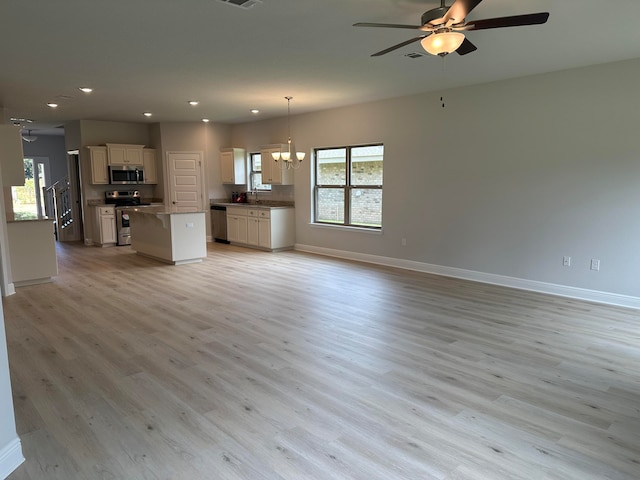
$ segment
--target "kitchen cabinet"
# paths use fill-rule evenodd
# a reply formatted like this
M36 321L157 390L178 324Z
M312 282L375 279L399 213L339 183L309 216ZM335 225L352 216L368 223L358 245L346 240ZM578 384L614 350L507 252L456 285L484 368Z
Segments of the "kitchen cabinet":
M52 219L40 220L7 221L7 230L10 262L13 282L16 287L41 283L50 282L53 276L58 274L55 237Z
M117 241L115 207L107 205L108 206L100 206L96 207L97 232L99 237L95 243L101 246L110 245L115 245Z
M258 209L248 209L248 233L247 244L249 245L267 249L271 249L271 233L270 210L270 209L262 208Z
M207 255L205 212L169 212L162 209L153 209L144 207L127 210L130 216L131 236L131 248L139 254L159 260L174 265L201 262Z
M246 183L246 154L244 149L238 148L225 148L220 151L221 177L223 184L233 184L237 185Z
M90 159L91 183L94 184L109 184L107 153L107 148L103 146L90 146L88 147Z
M248 213L246 208L234 207L227 207L227 239L229 242L246 244L248 240Z
M143 166L143 151L144 145L115 144L107 143L108 163L110 165L124 165Z
M281 169L281 161L277 162L273 159L272 152L281 151L288 148L288 145L277 145L270 145L261 147L262 183L264 184L279 185L293 185L294 181L294 173L292 169Z
M25 184L24 156L20 129L12 125L0 125L0 166L3 186L21 186Z
M154 149L143 148L143 158L144 180L144 184L158 184L156 150Z
M280 250L293 248L295 241L295 210L291 207L227 207L227 223L228 227L227 238L230 242L266 250Z

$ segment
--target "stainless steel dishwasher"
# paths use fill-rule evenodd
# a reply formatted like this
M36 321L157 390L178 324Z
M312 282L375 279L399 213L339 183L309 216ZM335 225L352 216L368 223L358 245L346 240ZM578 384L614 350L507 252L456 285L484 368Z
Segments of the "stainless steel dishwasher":
M211 205L211 215L212 235L215 242L224 243L230 243L227 239L227 231L226 206L220 205Z

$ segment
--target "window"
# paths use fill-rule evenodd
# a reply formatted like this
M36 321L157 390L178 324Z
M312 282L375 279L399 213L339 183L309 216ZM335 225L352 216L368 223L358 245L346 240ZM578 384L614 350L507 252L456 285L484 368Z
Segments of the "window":
M320 223L381 229L382 223L383 145L367 145L332 148L315 149L315 222Z
M49 178L49 159L46 157L32 157L28 158L24 158L25 180L24 186L11 186L13 209L15 219L20 220L43 218L45 214L44 197L42 193L42 189L48 186Z
M271 184L262 184L262 161L260 153L251 153L250 156L251 169L250 174L250 186L251 190L264 191L271 191Z

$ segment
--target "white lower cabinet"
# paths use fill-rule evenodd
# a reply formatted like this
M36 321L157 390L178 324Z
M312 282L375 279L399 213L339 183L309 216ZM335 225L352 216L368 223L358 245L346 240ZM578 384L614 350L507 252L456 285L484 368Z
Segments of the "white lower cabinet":
M100 206L96 208L96 214L98 239L94 243L102 246L116 244L117 242L115 207L113 206Z
M227 234L230 242L267 250L279 250L293 248L295 241L295 208L269 207L227 207Z
M227 238L229 242L246 244L248 240L248 231L247 210L244 208L229 207L227 210Z
M258 246L262 248L271 249L271 239L272 235L271 228L271 223L270 219L258 218Z
M267 249L271 249L271 232L270 209L254 209L249 211L248 222L248 235L247 244L249 245Z

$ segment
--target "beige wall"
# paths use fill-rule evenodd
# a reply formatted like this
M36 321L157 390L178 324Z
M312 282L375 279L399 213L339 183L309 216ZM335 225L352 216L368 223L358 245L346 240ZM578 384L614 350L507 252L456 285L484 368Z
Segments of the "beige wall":
M636 297L640 297L640 255L636 252L640 239L640 226L636 220L640 200L637 131L640 103L636 88L640 80L640 61L636 60L400 98L291 117L291 130L298 149L382 142L385 147L383 227L382 235L310 225L312 191L310 161L295 174L296 229L298 244L405 260L469 271ZM233 146L249 146L284 138L283 119L235 126L232 131ZM592 257L602 261L599 273L588 269ZM572 256L572 267L562 267L562 256ZM444 96L445 108L441 107L440 96Z

